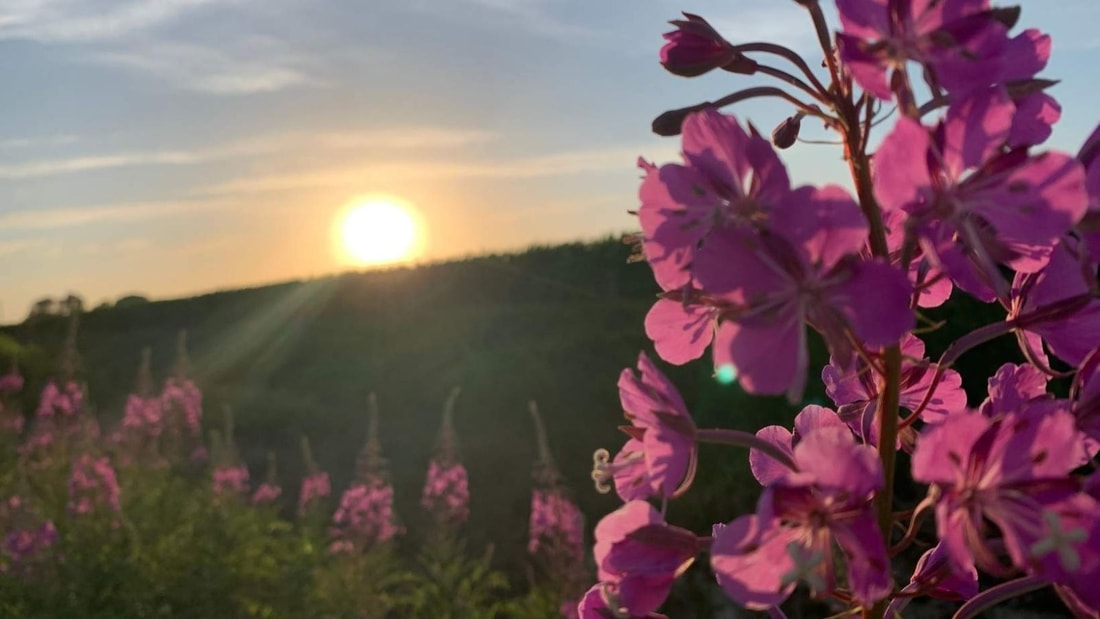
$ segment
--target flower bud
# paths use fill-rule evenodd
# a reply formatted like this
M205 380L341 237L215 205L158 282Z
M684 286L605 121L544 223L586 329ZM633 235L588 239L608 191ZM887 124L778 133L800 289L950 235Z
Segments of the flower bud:
M791 147L796 141L799 135L801 123L804 114L800 113L796 114L782 121L773 131L771 135L773 144L780 149L786 149Z
M660 50L661 64L671 73L685 77L695 77L715 69L733 65L732 71L740 73L746 72L755 72L755 63L741 54L727 41L703 18L689 13L684 13L685 20L674 20L669 22L678 29L663 35L667 42Z
M656 134L665 137L680 135L683 123L689 114L707 107L710 103L704 103L698 105L667 111L663 113L653 120L652 125L652 131Z

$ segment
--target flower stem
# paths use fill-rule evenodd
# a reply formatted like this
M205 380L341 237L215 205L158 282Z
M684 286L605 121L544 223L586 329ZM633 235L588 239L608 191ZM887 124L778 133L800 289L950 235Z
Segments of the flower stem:
M1008 600L1045 587L1051 584L1046 580L1037 576L1028 576L1000 584L984 591L967 601L954 615L952 619L972 619L993 606Z
M758 450L784 465L788 468L796 471L797 467L789 455L775 445L758 437L754 434L736 430L726 429L701 429L696 431L696 441L700 443L707 443L728 445Z

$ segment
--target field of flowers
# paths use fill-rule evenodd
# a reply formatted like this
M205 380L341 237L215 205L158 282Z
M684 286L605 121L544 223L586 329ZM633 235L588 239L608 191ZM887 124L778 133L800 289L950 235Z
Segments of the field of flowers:
M221 411L221 428L205 428L202 390L187 375L186 339L181 334L176 372L159 385L154 382L147 353L118 427L106 432L89 410L83 385L76 376L76 316L56 376L46 384L29 416L19 407L24 381L16 364L0 380L0 474L2 546L0 550L0 617L290 617L548 617L575 606L586 574L582 517L555 469L534 403L530 408L541 439L530 512L529 572L520 584L492 567L492 548L473 550L464 542L463 528L469 514L469 486L451 419L457 388L446 403L433 459L428 463L420 503L433 534L417 540L405 540L402 522L393 505L394 494L378 433L378 409L372 395L367 405L371 426L354 468L354 482L341 492L334 492L327 473L315 463L307 437L301 440L306 475L300 481L281 478L273 454L264 472L250 472L236 449L232 410Z

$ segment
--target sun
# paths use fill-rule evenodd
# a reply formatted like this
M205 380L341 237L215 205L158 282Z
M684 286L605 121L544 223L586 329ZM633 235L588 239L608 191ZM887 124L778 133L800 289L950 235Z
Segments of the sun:
M340 238L344 251L353 262L362 265L379 265L400 262L413 258L416 252L419 235L417 222L409 206L399 200L387 197L357 200L345 211L339 224Z

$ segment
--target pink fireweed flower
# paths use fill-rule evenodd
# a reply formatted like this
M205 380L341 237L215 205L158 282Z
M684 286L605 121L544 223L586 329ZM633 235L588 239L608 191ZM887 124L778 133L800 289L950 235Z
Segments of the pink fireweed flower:
M710 562L721 586L733 600L749 609L762 610L782 603L800 581L806 581L818 595L835 588L835 544L846 559L849 585L854 598L866 606L884 598L892 591L888 559L871 500L884 484L880 461L873 447L858 444L847 427L826 426L813 429L794 446L793 457L799 472L786 471L782 478L773 480L760 499L756 513L716 526Z
M100 510L105 510L117 513L120 509L120 490L114 469L106 456L95 458L88 454L84 454L74 463L69 483L69 497L68 508L71 514L84 515Z
M859 85L882 100L892 99L889 73L904 69L907 62L913 61L923 64L937 83L951 93L961 93L991 84L1001 74L1003 63L1002 54L1008 42L1006 27L989 12L989 0L958 0L951 2L904 2L900 0L837 0L837 5L844 32L836 35L840 59Z
M582 619L668 619L665 615L656 613L634 614L623 608L617 608L613 610L608 606L608 601L616 596L617 592L614 587L602 584L598 584L589 589L578 605L573 608L575 615Z
M907 585L899 593L915 595L925 595L932 598L953 601L966 601L979 593L978 571L972 566L960 572L946 554L942 541L921 556ZM897 597L890 603L885 616L890 617L899 616L912 598L908 597Z
M1082 447L1068 409L1044 407L999 415L993 410L994 419L982 414L955 414L923 431L912 459L913 479L935 486L937 529L945 550L957 571L966 573L975 565L995 575L1007 572L987 543L989 522L1000 530L1009 557L1017 567L1026 567L1031 561L1030 549L1043 527L1043 513L1049 507L1072 496L1080 484L1067 475L1084 460Z
M1066 236L1053 250L1048 264L1040 271L1033 273L1018 273L1013 280L1010 297L1006 307L1008 314L1005 320L1016 321L1018 338L1026 356L1046 364L1046 347L1058 358L1072 365L1079 365L1092 350L1100 346L1100 301L1093 297L1093 290L1096 286L1096 266L1074 238ZM1062 308L1066 309L1044 312L1044 308ZM1031 316L1026 322L1022 317Z
M22 391L24 384L24 377L14 370L0 377L0 396L8 396L16 394Z
M935 267L942 269L958 287L986 302L1007 295L1007 287L996 266L1004 265L1024 274L1042 270L1062 236L1083 217L1087 203L1082 166L1068 155L1050 152L1030 156L1025 148L1002 152L1012 126L1013 104L1001 90L976 95L950 106L945 119L931 132L914 120L902 117L875 153L875 192L884 211L900 210L906 213L905 225Z
M669 22L678 29L663 35L667 43L660 49L660 59L662 66L672 73L684 77L696 77L717 68L728 67L731 71L739 73L751 73L755 71L756 63L742 55L727 41L703 18L689 13L684 13L685 20L674 20Z
M331 491L329 476L327 472L323 471L308 475L302 480L300 490L298 508L300 514L304 514L314 505L330 495Z
M637 361L638 375L630 369L624 369L618 382L621 404L626 416L632 425L626 430L631 438L613 462L608 464L606 450L597 451L593 477L599 489L606 491L608 482L614 479L616 491L624 501L654 497L674 497L686 490L694 476L696 460L695 426L683 400L675 387L642 352Z
M1052 47L1051 37L1035 29L1029 29L1009 40L1004 50L1001 82L1006 84L1016 109L1008 142L1010 148L1041 144L1051 135L1053 125L1061 118L1061 107L1055 99L1046 93L1044 89L1032 87L1032 78L1044 68L1049 60Z
M757 226L767 223L772 207L789 197L791 186L786 170L771 144L762 137L744 131L734 116L724 115L712 108L689 114L683 124L682 141L684 164L668 164L658 167L640 160L645 176L639 191L640 206L638 214L643 233L643 250L659 285L668 291L680 289L691 282L691 264L701 241L714 231L731 226Z
M665 600L674 582L694 561L700 549L699 541L692 532L667 524L659 512L651 505L643 501L631 501L602 519L596 526L594 552L600 582L604 584L605 603L609 608L623 611L629 616L644 616L657 610Z
M198 436L201 430L202 406L202 392L193 381L186 379L169 378L166 382L160 397L162 401L162 409L167 423L181 431L185 431L193 436Z
M895 344L916 322L909 305L912 288L905 274L893 266L875 261L861 261L854 256L865 244L867 227L858 208L840 188L804 188L773 214L773 223L785 236L730 227L711 236L695 260L697 278L707 292L727 303L713 346L715 367L733 366L745 391L756 394L786 394L793 402L802 394L808 369L806 322L823 335L832 354L843 364L848 364L853 353L852 334L871 348Z
M155 438L162 432L163 402L160 398L145 398L132 393L127 399L122 422L122 426L128 433L150 438Z
M429 465L428 475L422 491L421 506L446 522L459 523L465 522L469 514L469 499L468 476L466 468L458 463L447 464L438 460L432 460Z
M84 396L83 390L77 382L71 381L64 383L63 388L59 388L55 381L50 381L43 389L36 414L39 418L46 419L57 417L66 418L75 416L83 410Z
M246 466L231 467L227 466L223 466L215 469L213 472L213 490L216 495L246 495L249 490L249 472Z
M793 450L804 437L820 428L831 427L846 429L846 425L834 410L817 405L807 405L795 417L792 431L780 425L765 426L756 432L756 436L776 446L793 461ZM756 449L750 449L749 456L750 469L756 479L764 486L770 485L786 476L790 469L772 457Z
M397 523L393 507L393 487L378 480L373 480L367 483L357 483L348 488L341 498L340 504L333 517L333 525L329 532L334 542L347 541L355 548L364 549L374 544L383 543L392 539L403 531Z
M1100 261L1100 126L1097 126L1086 140L1077 156L1079 160L1086 169L1086 188L1089 200L1086 214L1078 227L1078 232L1085 244L1094 261Z
M827 394L839 408L838 413L849 425L856 434L872 445L877 445L879 424L878 401L884 387L884 378L861 357L853 357L850 364L843 366L835 359L830 359L830 364L822 369L822 379L825 384ZM937 365L926 360L924 343L918 337L908 334L901 339L901 351L903 359L901 368L899 406L912 412L918 408L931 385ZM931 422L942 420L945 416L965 410L967 402L960 375L955 370L944 370L932 396L922 413L922 419Z
M16 528L7 532L4 537L3 548L3 557L0 561L0 572L6 572L10 570L22 572L27 565L43 555L45 551L57 544L60 539L58 532L52 521L47 520L36 526L28 528Z
M1100 590L1096 586L1100 579L1100 501L1088 491L1077 494L1060 503L1048 507L1042 512L1042 531L1028 548L1031 563L1028 567L1029 572L1039 575L1069 591L1076 603L1100 609Z
M282 491L278 485L265 482L256 489L251 498L251 502L256 505L270 504L277 500Z
M582 512L562 491L551 489L536 489L533 491L529 521L528 552L533 555L545 550L549 552L561 552L572 558L581 559L585 554L583 526L584 522Z

